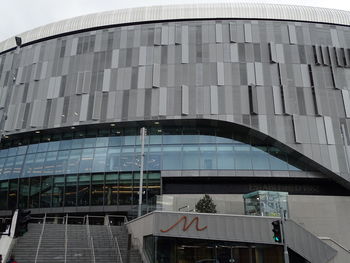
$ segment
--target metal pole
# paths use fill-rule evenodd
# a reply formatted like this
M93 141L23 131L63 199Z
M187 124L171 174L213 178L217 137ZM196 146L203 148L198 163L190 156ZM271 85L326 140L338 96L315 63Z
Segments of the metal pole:
M289 259L288 248L286 242L285 234L286 234L285 232L284 225L286 221L285 216L285 214L286 210L282 210L281 213L281 228L283 241L283 245L284 253L283 251L284 257L284 263L289 263Z
M141 140L141 150L140 171L139 190L139 197L138 212L138 216L139 218L142 214L142 202L143 184L143 180L144 162L144 143L146 132L147 132L145 128L143 126L140 130Z

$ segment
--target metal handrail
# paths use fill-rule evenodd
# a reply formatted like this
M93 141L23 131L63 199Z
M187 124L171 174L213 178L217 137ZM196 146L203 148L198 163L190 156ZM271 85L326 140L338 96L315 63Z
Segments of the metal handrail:
M324 240L328 240L332 242L347 252L350 253L350 250L345 247L335 240L329 237L319 237L319 239Z
M35 259L35 263L37 263L38 256L40 247L41 246L42 238L44 232L46 220L46 213L43 220L42 232L41 230L41 232L38 243L36 254Z
M91 250L92 255L93 263L95 263L95 254L94 250L93 237L91 235L89 221L89 215L86 215L86 224L88 239L88 243Z
M67 261L67 255L68 239L68 230L67 232L68 224L68 214L66 214L65 227L65 251L64 262L66 263Z
M120 249L119 244L117 237L118 236L114 236L115 243L117 247L117 250L119 254L120 263L123 263L123 259L122 258Z
M110 220L108 220L108 224L107 227L109 231L110 237L113 242L114 247L116 247L117 251L116 251L117 253L117 257L119 254L120 263L123 263L123 259L122 258L120 249L118 241L116 236L113 236L112 230L111 229ZM108 217L109 219L109 216Z
M94 248L93 237L90 237L91 247L93 259L93 263L96 263L95 255Z

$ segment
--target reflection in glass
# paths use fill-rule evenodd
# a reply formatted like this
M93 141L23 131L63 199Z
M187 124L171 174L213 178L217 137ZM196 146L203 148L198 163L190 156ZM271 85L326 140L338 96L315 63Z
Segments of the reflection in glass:
M119 204L122 205L128 205L132 204L132 185L133 181L132 174L130 173L126 173L124 174L120 174L119 185Z
M32 208L38 208L39 206L40 195L41 181L41 177L32 177L30 181L30 186L29 203L29 207Z
M96 175L92 175L91 186L91 205L103 205L103 199L104 193L103 195L104 183L104 174L94 174Z
M61 207L63 206L64 194L64 176L55 176L54 179L54 184L52 200L53 200L53 207Z
M79 175L78 188L78 206L87 206L89 205L90 187L90 180L91 176L89 175Z
M0 182L0 209L3 210L7 209L7 204L8 192L8 188L9 184L8 181L2 181L4 182Z
M248 145L239 145L241 146L236 146L234 147L235 153L235 166L237 170L251 170L252 168L251 157L250 146Z
M10 183L8 197L8 207L12 209L12 208L17 207L18 188L18 179L13 179L15 180L10 180Z
M149 171L162 170L196 170L200 169L205 170L228 169L243 170L312 170L309 165L300 159L273 146L267 146L257 138L244 134L233 134L229 131L221 131L213 129L194 129L165 128L149 128L149 134L146 138L144 169ZM90 135L83 133L68 133L64 136L67 140L40 143L0 150L0 173L3 179L35 176L40 175L88 173L93 172L139 171L140 148L138 130L134 129L122 130L116 136L103 137L109 134L105 131L97 133L102 137L89 138L82 138ZM92 131L93 136L97 136L96 130ZM41 141L39 137L34 141ZM125 133L127 136L118 136ZM217 137L218 135L227 137Z
M41 188L40 207L44 207L43 208L47 207L51 207L51 200L53 188L53 180L52 176L48 176L48 177L42 177Z
M163 152L162 156L163 160L163 169L166 170L178 170L182 167L181 148L180 146L164 146L163 148Z
M76 206L76 202L77 186L77 176L75 175L68 175L70 176L66 176L65 195L65 206Z
M101 172L105 171L106 162L107 152L107 148L96 148L95 151L93 162L93 166L92 171L95 172Z
M104 192L105 196L104 198L105 202L105 205L117 205L118 203L118 174L113 173L111 174L106 174L105 188Z
M87 173L91 171L92 169L93 158L94 150L92 149L84 149L82 152L81 160L80 162L79 173Z
M183 169L186 170L190 170L199 169L199 154L198 147L193 145L189 146L184 146L183 149Z
M19 208L24 209L28 207L29 188L29 182L30 178L21 178L20 181L20 185L19 204Z

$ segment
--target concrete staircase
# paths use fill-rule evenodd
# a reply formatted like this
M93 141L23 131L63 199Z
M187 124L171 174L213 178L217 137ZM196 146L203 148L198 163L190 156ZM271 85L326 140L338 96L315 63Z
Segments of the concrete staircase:
M41 233L44 225L44 229L36 263L62 263L67 262L82 263L93 263L93 253L95 254L95 263L141 263L142 261L138 251L130 246L128 233L126 227L122 226L111 226L111 231L108 226L100 225L88 225L36 224L29 224L27 233L22 237L18 238L15 246L12 251L18 262L35 263L36 253ZM117 237L118 243L120 248L121 256L119 255L114 238ZM67 246L66 261L65 260L66 242L67 240ZM91 242L89 236L93 238Z

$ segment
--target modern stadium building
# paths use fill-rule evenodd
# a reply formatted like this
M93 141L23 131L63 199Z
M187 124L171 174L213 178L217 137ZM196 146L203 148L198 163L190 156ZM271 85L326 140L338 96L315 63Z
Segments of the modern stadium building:
M324 257L312 244L293 242L302 248L293 250L311 262L349 262L350 255L350 12L320 8L258 4L206 4L196 5L151 7L112 11L78 17L50 24L21 34L22 43L15 43L15 37L0 43L0 119L1 139L0 162L0 216L9 216L15 208L30 209L34 215L94 215L117 214L135 217L139 198L140 165L141 153L140 128L146 127L143 192L143 213L153 210L157 199L172 200L172 210L191 209L203 194L210 194L221 213L245 215L242 195L259 190L288 192L289 218L308 233L312 233L328 243ZM161 224L168 219L173 222L178 213L155 212L143 219ZM258 239L243 237L230 241L248 243ZM223 217L216 215L217 233ZM225 240L217 236L207 234L206 239ZM267 228L265 237L271 239L271 229ZM171 244L167 235L163 250ZM249 218L242 216L243 223L249 224ZM190 248L187 243L177 251ZM157 238L166 233L158 230ZM245 260L234 262L266 262Z

